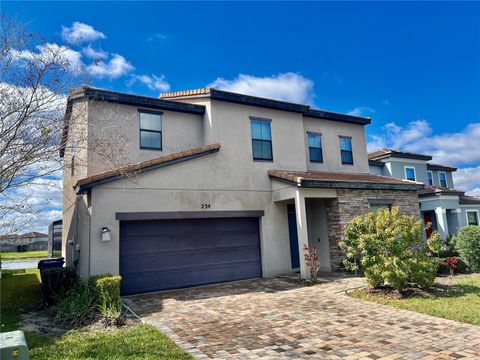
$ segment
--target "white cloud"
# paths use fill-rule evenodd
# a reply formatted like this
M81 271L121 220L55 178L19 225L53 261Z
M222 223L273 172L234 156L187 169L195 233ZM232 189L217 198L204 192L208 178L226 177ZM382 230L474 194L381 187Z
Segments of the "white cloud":
M267 98L298 103L313 104L313 81L298 74L292 72L288 72L268 77L257 77L245 74L239 74L234 80L229 80L222 78L218 78L207 86L223 90Z
M167 35L159 33L155 33L157 34L153 34L147 38L147 41L161 40L162 41L167 39L168 37Z
M133 65L129 62L122 56L118 54L113 53L112 56L108 62L98 61L90 65L86 68L89 73L94 76L101 78L108 77L106 78L114 79L125 75L135 69Z
M480 165L475 167L471 167L459 169L453 173L455 186L456 188L461 189L467 192L467 195L480 196Z
M87 57L94 59L105 59L108 57L108 53L107 52L100 49L98 49L98 50L91 47L91 45L87 45L89 46L83 48L81 53Z
M68 43L77 45L86 42L91 42L100 39L104 39L107 37L103 33L96 30L90 25L76 21L69 27L62 26L62 38Z
M147 86L151 90L157 90L161 92L166 92L170 90L170 85L165 79L164 75L157 76L152 74L153 75L132 75L130 80L127 83L128 86L131 86L138 82L139 82Z
M35 52L28 50L12 50L13 57L15 60L38 61L44 60L47 62L55 62L60 64L66 64L72 73L77 73L82 69L84 65L81 59L81 53L65 46L54 43L47 43L36 46L37 52Z
M422 119L410 122L405 126L400 126L394 123L390 123L384 126L384 133L371 136L375 145L383 142L383 147L391 148L414 152L425 153L433 156L435 162L456 166L477 164L480 163L480 151L474 151L480 142L480 123L471 123L466 128L459 132L434 135L431 126L427 121ZM370 144L369 149L374 149Z
M348 111L348 115L359 116L369 116L370 114L375 113L375 109L374 109L370 107L357 107L355 108L349 112Z

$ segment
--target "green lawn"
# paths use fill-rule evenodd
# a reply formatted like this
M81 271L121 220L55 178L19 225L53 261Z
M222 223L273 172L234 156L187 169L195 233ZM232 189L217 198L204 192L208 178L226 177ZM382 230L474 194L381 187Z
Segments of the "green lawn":
M17 252L4 252L0 253L0 257L3 259L8 260L20 259L39 258L47 258L48 256L48 252L47 250L43 250L41 251Z
M119 359L192 359L192 357L176 346L172 340L151 326L141 324L133 326L126 327L113 331L93 331L87 327L69 331L60 337L56 337L34 332L27 332L26 336L30 351L30 360L36 360ZM1 280L1 294L0 298L1 314L1 331L5 332L18 329L18 324L20 320L20 310L37 303L41 302L40 282L38 270L25 270L25 273L7 274Z
M104 359L190 359L193 358L176 346L168 337L150 326L142 324L110 332L106 331L100 331L90 332L83 330L71 331L55 340L44 335L28 334L27 338L30 349L30 360L37 360Z
M41 301L40 282L39 272L35 269L27 269L23 273L11 275L13 274L3 274L4 278L0 279L1 285L0 307L1 315L1 332L5 332L15 330L20 319L20 309L33 305Z
M380 295L366 294L360 290L356 290L351 293L352 296L365 300L372 301L400 308L467 323L480 325L480 274L473 274L473 275L462 277L452 279L448 287L442 287L440 291L434 292L434 294L408 296L400 299L392 299Z

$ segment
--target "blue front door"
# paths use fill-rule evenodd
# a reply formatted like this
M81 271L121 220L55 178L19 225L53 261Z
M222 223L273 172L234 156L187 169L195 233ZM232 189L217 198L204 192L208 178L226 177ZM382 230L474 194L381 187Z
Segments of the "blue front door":
M288 219L289 235L290 243L291 263L292 269L298 269L300 266L299 254L298 241L296 218L295 205L293 204L288 204L287 207Z

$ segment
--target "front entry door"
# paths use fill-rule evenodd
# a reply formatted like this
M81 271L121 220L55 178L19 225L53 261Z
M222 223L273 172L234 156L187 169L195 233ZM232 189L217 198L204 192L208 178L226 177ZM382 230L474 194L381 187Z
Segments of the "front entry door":
M426 235L427 239L430 238L431 235L433 231L432 226L433 228L433 220L432 213L430 212L424 212L423 214L425 226L429 223L430 223L430 228L426 229Z
M287 207L288 218L289 236L290 241L291 263L292 269L298 269L300 266L299 252L298 243L298 238L296 218L295 205L293 204L288 204Z

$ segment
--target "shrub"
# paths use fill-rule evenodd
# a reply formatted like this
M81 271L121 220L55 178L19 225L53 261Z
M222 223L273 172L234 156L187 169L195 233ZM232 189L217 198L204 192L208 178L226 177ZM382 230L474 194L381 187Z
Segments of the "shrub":
M42 283L41 287L43 296L45 301L49 304L54 303L56 298L60 296L65 294L72 289L78 280L77 276L72 268L64 267L66 268L55 268L45 269L41 270L41 275Z
M450 274L450 271L447 265L447 259L455 259L457 267L455 271L456 273L461 274L465 274L469 273L467 264L459 257L452 257L448 258L437 258L437 262L438 266L437 273L440 274L446 275Z
M431 252L438 253L441 245L438 235L435 231L426 242L423 241L423 233L424 229L420 220L415 217L401 215L397 207L391 210L379 210L376 214L372 213L356 217L347 224L344 238L339 247L346 252L345 267L350 270L362 269L369 284L374 287L389 285L396 289L401 290L410 285L414 285L424 288L431 287L435 279L437 264L436 259L429 256ZM354 262L355 258L360 260Z
M98 275L90 278L89 281L95 292L99 311L107 323L119 324L122 320L122 307L120 295L120 290L121 276L113 276L109 274L104 275Z
M304 257L307 266L310 270L311 279L315 282L317 279L320 263L319 265L319 260L316 249L316 244L315 244L311 246L304 245Z
M461 257L467 264L470 270L474 272L480 272L480 226L467 226L460 229L457 236L456 235L454 239L456 247Z
M94 295L91 288L87 282L79 280L66 294L61 295L56 298L59 320L73 326L77 326L85 324L92 318L94 311Z

